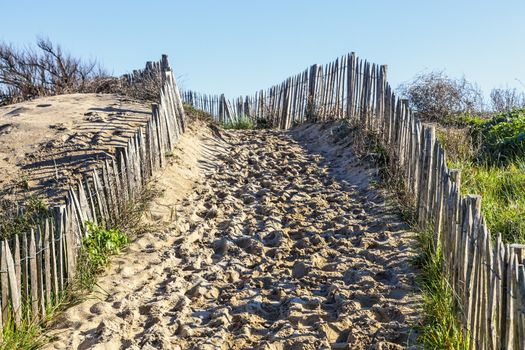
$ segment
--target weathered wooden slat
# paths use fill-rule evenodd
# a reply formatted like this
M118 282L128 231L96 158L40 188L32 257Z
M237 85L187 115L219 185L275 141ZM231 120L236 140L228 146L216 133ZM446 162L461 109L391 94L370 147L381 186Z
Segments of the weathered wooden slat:
M21 276L21 287L22 293L24 300L30 300L31 296L29 286L30 261L29 248L28 242L29 240L28 238L29 232L27 232L22 234L21 260L21 265L22 269Z
M15 273L17 279L16 280L16 284L22 299L22 274L21 251L19 235L18 234L13 237L13 254Z
M75 274L76 260L76 248L75 227L76 223L74 209L72 204L69 204L64 212L65 221L66 225L64 235L65 257L66 263L67 277L67 281L70 282L73 280Z
M29 244L30 271L30 278L31 300L31 306L32 318L36 320L40 319L39 309L38 304L39 300L38 295L38 289L39 281L37 265L37 259L35 234L33 229L31 229Z
M45 275L44 258L43 245L44 233L42 227L38 225L36 232L35 240L36 246L36 265L37 269L38 289L37 288L38 296L37 294L39 312L43 320L46 316L46 310L45 287Z
M19 286L19 278L16 274L15 269L15 263L7 240L5 240L3 247L4 248L3 255L5 255L10 294L10 298L12 310L12 314L14 315L14 319L15 325L19 325L21 321L21 298ZM3 267L1 271L4 271Z
M49 220L45 220L44 229L44 233L42 245L44 259L44 263L43 265L44 269L43 274L44 272L45 300L46 306L51 304L51 277L52 277L50 252L50 241L49 243L51 233L50 231L51 229L49 224Z
M0 244L0 276L1 298L1 306L2 320L2 324L6 324L9 318L9 284L7 267L6 248L5 249L6 242L2 241Z
M49 239L49 243L50 255L49 253L50 261L50 269L49 273L52 275L50 276L51 282L51 287L53 298L49 300L51 304L55 301L59 293L59 269L57 263L57 256L59 255L56 248L57 244L56 235L56 231L57 229L55 225L57 220L52 219L50 227Z
M65 216L64 218L65 206L60 206L55 208L55 223L56 231L55 235L57 246L57 261L58 287L60 291L64 290L65 286L64 282L66 278L67 271L65 253L66 246L65 245Z

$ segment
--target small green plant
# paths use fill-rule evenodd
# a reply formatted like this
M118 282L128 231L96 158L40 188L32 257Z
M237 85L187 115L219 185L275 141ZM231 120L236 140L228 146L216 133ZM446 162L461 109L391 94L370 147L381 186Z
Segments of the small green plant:
M108 265L110 256L119 253L121 248L128 243L128 236L118 229L107 229L103 226L96 225L91 222L86 222L86 226L88 230L88 235L82 239L82 247L78 261L77 271L77 275L72 288L80 295L86 291L91 291L96 284L97 275Z
M108 263L109 256L114 255L119 253L121 248L128 243L128 237L120 231L116 229L107 229L102 226L95 225L94 223L88 221L86 223L89 233L83 240L83 244L82 248L86 255L87 259L95 270L99 270L107 265Z
M224 129L240 129L245 130L250 129L254 129L254 123L253 119L249 116L243 114L235 118L234 119L224 123L223 126Z

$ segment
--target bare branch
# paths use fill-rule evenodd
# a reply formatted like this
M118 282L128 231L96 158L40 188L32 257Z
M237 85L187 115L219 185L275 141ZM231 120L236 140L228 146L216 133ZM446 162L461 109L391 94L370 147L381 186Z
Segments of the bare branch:
M402 95L408 99L412 109L416 111L423 120L434 121L438 121L448 117L462 113L477 113L482 111L483 107L483 97L479 88L464 78L458 79L449 78L444 72L438 71L418 75L411 82L401 85L398 89Z

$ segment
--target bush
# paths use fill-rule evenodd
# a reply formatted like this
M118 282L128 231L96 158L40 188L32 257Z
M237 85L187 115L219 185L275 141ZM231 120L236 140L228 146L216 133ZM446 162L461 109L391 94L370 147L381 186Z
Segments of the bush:
M202 120L209 123L213 123L215 122L214 117L210 114L204 111L197 109L191 105L186 103L183 103L183 107L186 115L191 119L198 120Z
M39 38L36 44L36 48L19 49L4 42L0 42L0 105L19 102L41 96L80 92L84 92L89 88L96 88L99 84L90 85L95 78L108 77L97 65L95 61L87 62L63 52L60 46L52 43L49 39Z
M473 136L477 139L480 144L480 153L478 157L478 161L491 164L499 164L503 165L508 164L516 160L521 160L525 159L525 109L500 113L487 120L470 119L470 123Z
M498 88L500 89L493 89L490 94L492 109L495 112L504 112L509 111L520 108L525 108L525 93L521 92L514 88L512 89L508 88L504 89Z
M476 113L482 110L483 104L482 92L475 86L464 78L458 79L450 78L443 72L431 72L418 75L410 82L401 85L398 89L401 95L408 99L410 106L423 121L444 122L452 116L464 113Z
M121 82L121 93L137 100L144 101L159 102L162 85L162 80L160 71L150 67L146 67L146 69L135 71L131 74L124 75Z
M439 141L447 153L447 159L454 162L469 161L474 157L477 152L475 144L472 140L472 135L470 129L467 127L458 127L452 126L442 127L438 126L436 129L436 136Z

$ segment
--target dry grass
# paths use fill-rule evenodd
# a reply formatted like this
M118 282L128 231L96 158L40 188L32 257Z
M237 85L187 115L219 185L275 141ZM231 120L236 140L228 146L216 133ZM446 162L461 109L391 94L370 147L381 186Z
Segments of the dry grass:
M478 149L473 143L470 129L466 127L446 126L436 125L436 135L438 140L446 151L448 160L454 162L461 162L472 159L478 153Z

